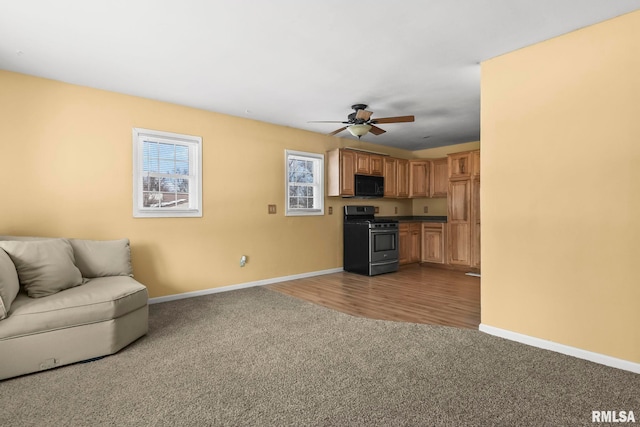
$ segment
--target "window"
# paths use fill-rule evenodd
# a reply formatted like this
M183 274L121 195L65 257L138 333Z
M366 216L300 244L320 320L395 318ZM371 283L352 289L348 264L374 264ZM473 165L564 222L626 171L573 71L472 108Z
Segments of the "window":
M133 217L202 217L202 138L198 137L138 128L133 128Z
M286 164L286 216L305 215L324 215L324 155L319 154L285 150Z

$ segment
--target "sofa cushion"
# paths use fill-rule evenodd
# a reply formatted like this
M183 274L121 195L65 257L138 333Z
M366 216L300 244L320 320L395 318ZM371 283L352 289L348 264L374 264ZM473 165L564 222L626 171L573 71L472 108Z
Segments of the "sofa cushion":
M19 281L15 266L7 253L0 249L0 320L6 317L10 309L12 303L16 297L19 291Z
M18 241L0 241L0 247L9 255L15 266L20 283L25 289L29 297L36 298L52 295L62 290L82 284L82 275L75 265L73 251L69 241L65 239L50 239L46 240Z
M10 316L0 322L0 340L50 331L114 319L146 306L148 302L147 288L129 276L117 276L91 279L81 286L67 289L45 298L34 299L27 296L24 292L20 292L12 304L12 312Z
M114 276L132 276L132 268L130 260L130 245L128 239L98 241L94 240L70 239L69 240L74 252L75 262L83 277L88 278L92 278Z

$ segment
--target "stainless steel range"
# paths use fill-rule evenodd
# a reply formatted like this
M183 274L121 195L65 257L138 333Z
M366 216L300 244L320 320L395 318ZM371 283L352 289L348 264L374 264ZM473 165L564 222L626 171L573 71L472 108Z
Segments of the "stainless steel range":
M369 276L397 271L398 267L398 221L389 219L379 219L374 216L375 207L371 206L349 206L344 206L344 237L343 266L344 270Z

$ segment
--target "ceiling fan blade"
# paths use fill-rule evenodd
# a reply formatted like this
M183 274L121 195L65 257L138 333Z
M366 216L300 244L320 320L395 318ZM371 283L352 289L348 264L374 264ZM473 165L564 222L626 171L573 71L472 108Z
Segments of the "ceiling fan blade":
M350 122L340 121L309 121L306 123L341 123L346 124Z
M371 126L371 130L370 128L369 132L374 134L375 135L379 135L386 132L386 131L376 126L372 125Z
M385 118L377 118L372 120L371 123L377 124L386 123L391 123L410 122L414 122L416 118L412 115L408 116L389 117Z
M356 119L363 119L364 121L368 121L371 116L373 113L373 112L361 109L362 110L357 110L356 115Z
M343 127L332 132L328 134L326 134L330 136L335 135L345 130L348 127L345 127L347 126Z

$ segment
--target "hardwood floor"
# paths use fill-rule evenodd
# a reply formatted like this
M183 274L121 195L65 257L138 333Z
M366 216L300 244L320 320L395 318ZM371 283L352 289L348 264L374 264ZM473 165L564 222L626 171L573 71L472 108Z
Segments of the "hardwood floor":
M480 323L480 278L468 276L461 272L417 265L401 266L398 272L370 277L346 272L342 272L268 285L267 288L355 316L377 319L442 325L477 329Z

